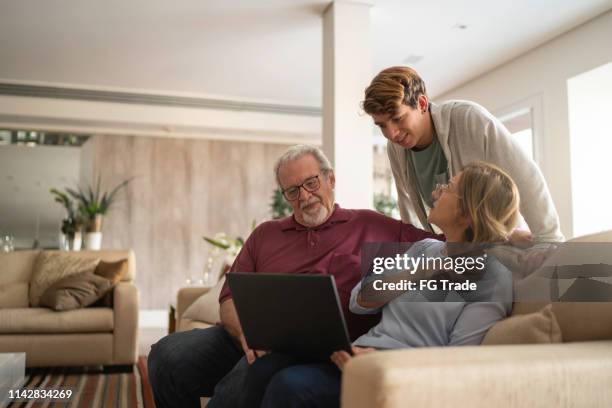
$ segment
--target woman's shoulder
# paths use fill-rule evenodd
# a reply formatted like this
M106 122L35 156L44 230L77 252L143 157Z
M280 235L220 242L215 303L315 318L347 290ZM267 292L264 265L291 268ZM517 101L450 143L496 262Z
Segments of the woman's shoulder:
M427 252L427 256L435 256L440 255L445 246L445 242L441 241L431 238L426 238L416 242L411 246L410 250L412 253L419 252Z

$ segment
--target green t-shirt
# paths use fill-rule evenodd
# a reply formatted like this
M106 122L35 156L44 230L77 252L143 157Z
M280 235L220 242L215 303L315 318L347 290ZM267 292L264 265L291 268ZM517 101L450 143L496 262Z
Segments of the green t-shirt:
M408 171L410 171L411 161L417 176L418 186L418 190L425 204L431 208L433 204L431 195L438 183L443 184L448 183L449 179L447 171L448 165L446 158L437 137L434 135L432 143L424 149L419 151L409 150L407 155L408 165Z

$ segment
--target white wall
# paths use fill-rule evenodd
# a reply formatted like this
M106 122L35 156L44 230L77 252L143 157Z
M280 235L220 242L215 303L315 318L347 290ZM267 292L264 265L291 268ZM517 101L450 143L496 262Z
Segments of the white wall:
M80 148L59 146L40 146L32 147L16 145L0 145L0 233L14 235L16 247L31 247L38 226L39 239L41 247L57 245L61 220L66 216L62 205L54 202L54 197L49 193L50 188L74 187L79 180Z
M434 96L436 101L451 99L468 99L478 102L494 113L502 111L525 100L535 100L541 103L541 144L544 148L540 153L540 165L547 180L555 203L560 216L562 229L567 238L573 236L571 175L570 160L570 137L568 113L567 79L612 61L612 10L592 20L521 56L445 94ZM608 184L605 175L602 175L602 183Z

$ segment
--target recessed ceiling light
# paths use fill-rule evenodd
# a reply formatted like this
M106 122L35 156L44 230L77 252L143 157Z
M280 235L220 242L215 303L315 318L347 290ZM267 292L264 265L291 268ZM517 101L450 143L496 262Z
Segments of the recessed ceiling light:
M455 29L464 30L468 28L469 27L465 24L461 23L457 23L451 28Z
M413 55L410 55L402 61L404 62L402 63L409 64L415 64L420 61L423 57L422 55L417 55L411 54Z

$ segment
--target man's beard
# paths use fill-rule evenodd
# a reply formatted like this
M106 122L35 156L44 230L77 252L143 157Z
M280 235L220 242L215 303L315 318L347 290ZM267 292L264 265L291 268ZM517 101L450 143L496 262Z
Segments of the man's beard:
M315 199L317 200L312 200L301 205L302 211L302 216L304 223L311 227L315 227L320 225L324 223L327 219L329 215L330 210L325 206L321 200ZM316 201L320 203L316 212L308 212L304 211L304 207L310 204L316 203Z

